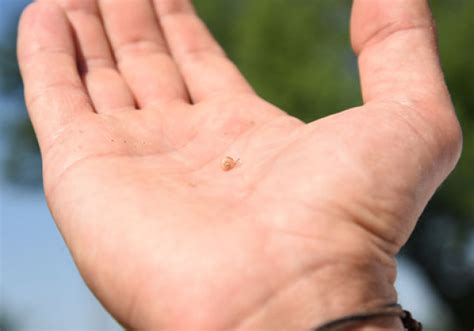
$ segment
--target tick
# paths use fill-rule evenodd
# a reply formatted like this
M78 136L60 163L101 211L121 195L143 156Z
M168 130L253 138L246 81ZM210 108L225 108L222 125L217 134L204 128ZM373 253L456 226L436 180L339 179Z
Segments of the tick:
M239 163L240 159L235 160L231 157L227 156L222 160L221 165L221 167L223 171L229 171L235 168Z

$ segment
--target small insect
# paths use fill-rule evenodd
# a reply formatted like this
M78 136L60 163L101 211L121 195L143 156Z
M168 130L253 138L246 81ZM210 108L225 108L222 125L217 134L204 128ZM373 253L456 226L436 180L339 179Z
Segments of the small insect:
M231 157L227 156L222 160L221 165L221 167L223 171L229 171L233 169L240 163L240 159L235 160Z

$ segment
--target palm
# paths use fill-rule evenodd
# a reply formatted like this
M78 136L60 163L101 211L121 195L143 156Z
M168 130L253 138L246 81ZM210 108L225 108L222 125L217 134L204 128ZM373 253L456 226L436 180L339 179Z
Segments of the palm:
M405 238L414 220L413 215L395 215L403 198L402 193L411 196L413 192L396 192L390 184L391 178L374 167L364 158L375 157L393 164L394 169L384 168L389 173L410 160L399 160L400 155L386 148L393 136L379 143L380 150L374 149L374 142L380 135L360 136L361 127L372 123L361 123L360 109L306 125L252 96L243 96L201 104L198 109L168 109L170 118L165 118L154 109L121 113L92 119L84 128L70 128L80 136L67 132L63 133L68 139L58 146L63 150L50 152L63 160L75 160L68 165L45 160L46 168L50 164L61 167L64 171L50 170L51 192L49 196L53 210L68 210L67 215L57 215L56 220L69 224L77 218L91 220L73 225L71 243L79 240L72 250L82 252L76 257L87 279L94 279L92 287L122 321L135 309L133 302L148 304L147 296L154 292L159 297L174 295L176 302L167 303L169 309L183 310L183 297L191 307L207 303L209 313L216 311L237 288L244 292L246 302L238 309L230 309L237 316L222 316L222 323L237 321L247 312L258 311L258 303L286 286L289 279L295 282L336 258L335 249L348 243L344 233L359 230L352 240L360 250L369 252L373 243L379 244L380 238L393 238L394 242L385 242L374 255L387 250L391 251ZM368 211L393 222L405 217L412 222L391 225L387 223L374 234L369 231L378 224L361 224L356 221L373 215L363 215ZM173 117L183 111L196 113L185 121L180 120L180 127L169 131L159 123L179 122ZM229 173L221 170L221 159L227 155L240 159L240 164ZM147 276L136 283L127 280L130 270ZM250 276L255 281L249 282L241 277L250 265L257 266ZM201 282L207 284L197 294L188 293L189 289ZM114 307L116 293L113 288L121 288L120 307ZM229 255L233 262L226 271L217 273L215 269L229 264ZM116 262L120 259L134 262L126 268ZM380 181L385 181L384 191L374 190ZM135 321L144 321L151 316L132 316ZM137 310L150 315L156 307ZM378 197L385 197L388 203L379 205ZM78 147L90 139L95 145ZM411 132L398 132L393 134L405 136ZM268 259L268 250L277 258ZM415 206L409 205L404 208L412 211ZM296 263L295 256L305 256ZM360 169L365 169L365 175L361 177ZM395 235L394 228L403 230ZM161 289L164 283L171 289ZM132 219L122 215L136 215ZM359 142L352 141L357 134ZM411 174L402 174L407 180ZM141 220L137 225L135 217Z
M116 105L107 91L95 94L92 70L88 88L98 113L80 112L52 136L44 133L42 147L46 191L53 214L87 282L112 313L126 325L136 328L162 324L177 327L193 325L209 328L229 328L266 318L259 309L264 301L268 310L279 310L278 296L291 296L301 283L323 279L325 268L336 269L340 260L357 261L362 257L377 259L387 266L386 277L393 279L393 256L409 235L419 214L441 179L451 168L457 149L446 159L445 149L430 142L431 136L415 129L424 126L420 116L411 114L411 107L388 101L377 101L306 125L258 98L227 62L219 57L228 74L209 73L217 77L203 83L212 87L212 93L192 85L195 78L187 78L187 87L195 103L189 103L181 80L173 76L175 99L163 94L151 99L134 91L134 80L127 76L127 60L122 63L123 76L114 74L115 96L122 104ZM221 161L226 155L239 160L238 166L228 172L221 170ZM130 92L126 83L138 98L140 112L130 103ZM447 163L437 169L429 169L433 160ZM158 76L163 68L161 63L151 75ZM64 101L66 92L57 91L56 97ZM150 298L166 298L164 302L150 303ZM227 309L216 318L215 314L224 304ZM190 76L197 68L182 67ZM440 118L452 118L443 108ZM430 100L431 105L438 108L439 100ZM164 88L162 80L153 82ZM137 63L134 71L142 72ZM426 171L435 175L427 178Z

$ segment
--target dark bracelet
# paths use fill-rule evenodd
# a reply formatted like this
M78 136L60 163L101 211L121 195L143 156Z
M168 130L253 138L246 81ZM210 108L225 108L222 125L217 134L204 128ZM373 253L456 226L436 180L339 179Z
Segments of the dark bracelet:
M397 317L401 319L405 330L410 331L422 331L423 328L421 323L413 319L411 314L407 311L403 310L399 304L391 304L382 307L382 308L373 310L358 314L348 316L332 321L326 323L312 330L313 331L332 331L343 330L343 327L346 327L350 324L367 321L373 319L383 317Z

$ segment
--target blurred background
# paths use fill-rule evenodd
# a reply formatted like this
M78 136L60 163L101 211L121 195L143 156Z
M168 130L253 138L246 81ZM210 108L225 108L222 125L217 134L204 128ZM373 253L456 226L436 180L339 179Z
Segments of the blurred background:
M121 330L98 303L82 281L47 209L41 186L41 164L36 141L23 104L22 86L15 55L16 28L20 12L29 0L0 0L0 282L0 330ZM195 0L198 10L218 39L261 96L303 120L310 121L361 103L356 60L349 45L349 21L351 1L269 0ZM399 274L397 282L401 303L426 325L428 330L472 330L474 326L474 98L474 0L433 0L432 5L438 26L442 64L465 135L464 153L458 167L433 198L399 259Z

